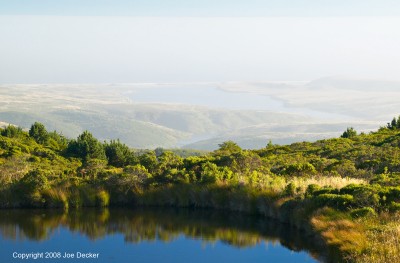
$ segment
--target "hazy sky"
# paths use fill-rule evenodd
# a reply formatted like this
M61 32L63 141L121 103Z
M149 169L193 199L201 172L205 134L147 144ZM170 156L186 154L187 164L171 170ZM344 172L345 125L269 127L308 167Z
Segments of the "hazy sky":
M353 75L361 77L400 80L400 1L344 0L331 1L325 0L227 1L203 0L199 1L159 0L134 1L86 0L22 0L0 1L0 83L78 83L165 82L306 80L335 75Z
M395 16L400 15L400 2L397 0L0 0L0 14L15 15L102 15L113 16L118 15L153 16L391 16Z

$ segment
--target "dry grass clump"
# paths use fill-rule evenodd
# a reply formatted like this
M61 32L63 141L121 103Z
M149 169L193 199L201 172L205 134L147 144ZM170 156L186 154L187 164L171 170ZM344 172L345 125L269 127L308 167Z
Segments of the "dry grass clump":
M44 198L46 202L46 206L49 207L56 207L61 208L68 209L69 206L68 201L68 197L64 189L56 188L51 188L53 189L48 189L43 192L42 195Z
M369 183L366 180L346 177L345 178L338 176L326 176L302 177L293 177L287 178L280 176L270 176L268 175L263 178L262 185L261 189L270 191L277 193L282 193L285 189L288 184L293 184L297 194L304 194L308 186L313 184L317 185L321 187L330 187L338 189L342 188L350 184L365 184Z
M360 224L351 220L347 215L329 208L324 208L317 212L311 219L311 223L315 230L321 233L322 237L328 245L335 247L342 253L339 254L359 254L367 248L367 239L364 227Z
M294 184L296 188L298 193L305 193L306 190L309 185L313 184L317 185L321 187L330 187L338 189L342 188L350 184L367 184L367 180L345 177L345 178L337 176L318 176L314 177L308 178L299 177L295 177L291 178L286 182L288 183L292 183Z
M370 227L366 232L368 247L365 252L361 254L353 253L348 257L349 261L363 263L400 262L400 214L390 217L385 213L384 213L374 220L366 218L362 223Z

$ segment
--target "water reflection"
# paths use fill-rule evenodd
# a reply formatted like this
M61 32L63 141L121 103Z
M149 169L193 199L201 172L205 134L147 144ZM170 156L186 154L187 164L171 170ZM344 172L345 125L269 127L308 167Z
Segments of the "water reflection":
M92 240L102 239L117 234L123 235L126 244L139 244L143 242L155 241L172 242L182 236L196 240L200 240L204 244L213 244L220 242L238 248L250 248L264 243L269 244L281 245L293 251L306 251L314 258L321 258L317 248L311 237L307 236L302 232L280 223L260 217L254 217L237 213L219 212L211 210L169 209L107 209L101 210L93 209L71 210L67 212L56 210L0 210L0 239L21 242L25 240L32 241L43 241L51 239L60 228L66 229L70 232L83 235Z

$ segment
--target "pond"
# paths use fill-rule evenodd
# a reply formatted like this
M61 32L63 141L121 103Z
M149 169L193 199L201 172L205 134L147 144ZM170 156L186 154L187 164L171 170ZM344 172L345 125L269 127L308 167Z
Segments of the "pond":
M208 262L320 262L322 258L309 236L287 225L261 217L219 211L165 208L127 209L86 209L65 211L59 210L40 210L34 209L0 210L0 248L1 262L94 262L98 263L109 262Z

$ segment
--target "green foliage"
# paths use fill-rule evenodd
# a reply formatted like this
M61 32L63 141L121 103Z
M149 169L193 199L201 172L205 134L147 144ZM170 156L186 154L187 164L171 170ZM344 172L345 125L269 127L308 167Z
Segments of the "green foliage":
M30 193L35 191L39 191L47 189L49 186L48 180L45 171L38 169L36 169L29 172L21 179L20 184L24 191Z
M147 168L150 172L155 172L158 164L158 160L156 155L154 151L149 151L139 156L139 160L140 164Z
M394 130L395 129L400 129L400 116L396 117L398 118L394 117L391 122L387 124L387 128Z
M68 145L67 151L69 155L83 159L85 162L91 159L101 159L105 160L106 156L104 148L102 144L95 138L93 136L90 132L85 131L80 135L78 136L77 140L71 141Z
M17 138L24 135L22 128L11 125L10 125L5 128L1 130L1 135L10 138Z
M223 176L220 172L217 165L213 163L207 162L203 164L202 165L202 169L201 176L199 180L199 182L207 184L216 182L217 178L221 180L223 177Z
M307 162L305 163L296 163L288 165L286 169L285 168L284 173L292 176L296 176L313 175L317 173L317 172L314 166L311 164Z
M41 192L48 189L50 187L47 176L43 170L36 169L27 173L19 182L15 187L16 187L15 195L21 199L23 206L31 206L35 207L40 206L46 201L42 198Z
M132 165L124 167L123 171L124 176L132 178L131 181L131 182L135 181L139 184L146 184L148 180L152 177L150 173L148 171L143 165L138 164L133 166Z
M283 146L270 144L261 150L243 150L236 143L229 141L221 144L219 150L207 155L183 157L176 151L160 149L154 151L130 149L118 140L102 144L86 130L75 140L70 141L56 132L48 133L41 123L32 124L29 134L12 125L0 130L0 207L58 207L66 209L87 206L130 205L158 205L214 208L276 216L298 225L311 220L331 243L352 246L354 222L363 222L379 216L394 217L400 210L400 134L398 127L400 120L396 119L387 127L375 132L358 136L349 128L342 137L314 142L304 142Z
M291 196L295 196L296 192L296 188L295 184L291 182L292 183L287 184L284 190L284 195Z
M48 133L43 124L36 122L31 126L31 127L29 131L29 136L33 138L36 142L42 144L46 143L49 137Z
M67 148L68 144L68 140L61 134L60 134L55 131L53 132L49 132L47 137L47 141L46 145L53 149L57 151L63 151Z
M177 155L170 151L164 151L158 158L158 168L161 173L170 168L179 168L183 165L183 161L181 157Z
M355 209L350 212L350 214L353 218L368 217L376 216L376 214L375 210L371 207L364 207L356 209Z
M315 195L318 195L314 193L319 190L320 190L320 186L316 184L311 184L307 186L306 192L305 194L307 198L311 197Z
M133 152L131 151L127 145L123 144L118 140L112 140L104 145L105 149L105 153L109 164L116 167L122 167L127 165L136 163L137 162Z
M353 196L347 194L343 195L335 194L320 194L314 198L315 203L320 207L326 206L335 208L340 209L344 209L349 207L352 203L354 199Z
M354 198L354 203L353 201L354 206L361 207L376 207L379 205L380 197L378 194L379 189L381 188L368 185L357 185L351 184L339 190L341 194L351 194Z
M397 212L400 211L400 203L395 202L391 202L389 206L389 211L395 213L393 212Z
M241 147L236 143L232 141L226 141L220 144L219 143L219 148L215 153L222 155L227 155L235 153L242 151Z
M107 161L103 159L87 159L85 163L84 163L82 167L80 167L79 172L81 176L86 177L93 179L97 178L97 176L105 170L107 163Z
M171 151L160 148L155 150L132 150L118 140L112 140L103 144L86 131L75 140L68 141L64 136L55 132L47 132L42 124L36 123L31 126L29 136L19 128L12 126L0 131L0 179L3 184L0 188L0 192L12 189L17 190L17 194L25 205L33 203L37 206L60 207L101 206L111 204L136 202L138 197L148 191L152 192L175 186L186 185L195 188L207 189L211 187L225 188L225 190L208 198L222 205L227 202L227 195L232 199L231 193L225 192L228 188L246 189L250 192L264 193L275 198L306 200L318 206L329 206L339 209L354 209L370 207L378 212L393 209L400 200L400 132L395 129L383 129L378 132L357 136L350 140L346 138L337 138L318 141L314 143L304 142L283 146L270 144L261 150L243 150L236 143L229 141L222 143L219 149L211 154L198 156L181 157L176 150ZM363 178L366 184L349 184L344 177ZM337 178L346 184L337 186L324 182L325 178ZM191 203L182 196L177 196L180 203ZM19 201L13 200L17 207ZM169 200L170 204L177 200Z
M341 138L352 138L356 136L357 136L357 131L352 127L350 127L346 129L341 136Z
M335 188L331 187L325 187L323 188L315 189L312 194L314 195L312 196L317 196L323 194L339 194L339 190Z

